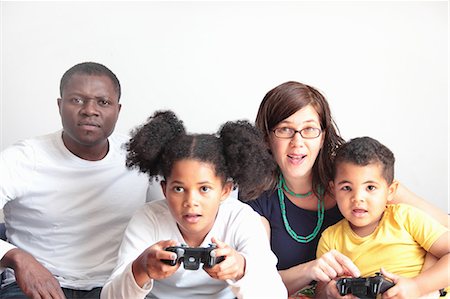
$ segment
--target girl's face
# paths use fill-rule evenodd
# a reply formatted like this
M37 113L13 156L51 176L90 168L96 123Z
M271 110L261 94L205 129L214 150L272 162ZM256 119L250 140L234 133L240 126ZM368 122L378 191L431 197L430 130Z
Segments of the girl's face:
M325 134L324 130L318 137L313 139L306 139L301 136L300 133L296 133L292 138L286 139L276 137L272 131L269 136L269 144L273 155L284 177L289 180L294 180L304 178L311 175L313 165L323 144ZM321 128L318 114L312 106L308 105L293 114L276 125L274 129L286 127L299 131L308 128Z
M209 163L201 162L197 160L189 159L184 159L174 163L170 177L166 178L166 181L162 181L161 185L172 215L175 219L186 243L190 246L200 246L206 236L213 226L221 202L227 198L231 191L232 187L231 183L222 184L222 179L216 175L214 166Z

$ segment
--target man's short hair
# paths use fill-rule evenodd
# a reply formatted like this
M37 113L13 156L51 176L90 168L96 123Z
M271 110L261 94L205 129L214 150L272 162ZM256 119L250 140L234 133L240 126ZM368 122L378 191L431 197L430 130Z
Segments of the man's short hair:
M60 96L62 97L63 90L68 82L72 77L72 76L76 74L95 75L100 76L104 75L110 78L113 84L118 95L118 100L120 100L121 94L121 88L120 83L118 79L114 73L108 68L100 63L92 62L84 62L75 65L66 71L63 75L60 82Z

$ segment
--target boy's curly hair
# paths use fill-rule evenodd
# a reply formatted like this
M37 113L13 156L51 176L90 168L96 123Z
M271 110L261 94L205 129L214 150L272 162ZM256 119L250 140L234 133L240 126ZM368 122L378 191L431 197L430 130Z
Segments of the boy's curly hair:
M359 137L350 140L338 149L336 155L333 170L333 178L335 178L337 170L340 164L345 162L354 164L360 166L365 166L371 164L375 164L379 163L383 167L382 175L389 185L394 181L394 168L395 158L392 151L375 139L368 137Z

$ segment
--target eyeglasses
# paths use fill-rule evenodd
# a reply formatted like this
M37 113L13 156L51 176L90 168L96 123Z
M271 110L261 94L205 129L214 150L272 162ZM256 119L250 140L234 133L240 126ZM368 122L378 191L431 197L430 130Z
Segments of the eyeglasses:
M286 139L293 138L297 132L298 133L304 138L307 139L313 139L319 137L322 132L323 131L319 128L313 127L308 127L300 130L296 130L292 128L286 127L281 127L273 130L273 134L274 133L276 137Z

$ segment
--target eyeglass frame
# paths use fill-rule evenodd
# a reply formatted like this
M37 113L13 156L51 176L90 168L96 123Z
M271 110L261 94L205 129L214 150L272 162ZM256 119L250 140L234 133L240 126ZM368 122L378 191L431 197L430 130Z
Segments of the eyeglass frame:
M299 133L302 138L307 139L313 139L317 138L321 135L323 131L321 128L311 127L304 128L300 130L296 130L292 128L286 127L280 127L272 130L273 134L274 132L275 137L282 139L291 139L296 135L294 134ZM289 129L293 131L293 132L292 136L288 137L284 137L278 136L277 135L276 131L281 129ZM303 136L302 132L309 129L313 129L318 131L318 132L317 136L313 137L307 137Z

